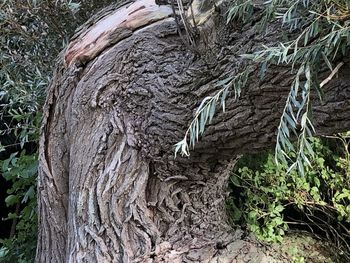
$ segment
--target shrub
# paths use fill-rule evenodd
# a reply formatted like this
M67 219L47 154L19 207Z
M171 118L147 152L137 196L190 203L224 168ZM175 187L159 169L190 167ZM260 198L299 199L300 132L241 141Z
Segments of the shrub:
M330 140L312 139L312 145L315 150L315 157L312 161L312 166L304 165L305 176L301 177L295 169L287 173L287 167L275 164L273 154L269 153L263 154L264 158L260 157L264 161L259 164L255 163L253 169L248 165L255 157L250 156L242 158L237 169L231 177L231 183L233 195L228 205L233 220L240 223L244 222L248 229L254 233L258 239L271 242L281 242L286 231L296 227L311 231L317 235L332 240L339 249L349 256L350 250L348 245L350 225L350 156L349 152L350 132L341 135L333 136L338 141Z

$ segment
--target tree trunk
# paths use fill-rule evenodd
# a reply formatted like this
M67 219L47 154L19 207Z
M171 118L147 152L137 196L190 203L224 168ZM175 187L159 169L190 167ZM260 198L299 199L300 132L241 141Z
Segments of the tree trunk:
M250 25L243 27L238 24L226 24L222 15L226 12L225 4L221 4L221 11L213 11L203 24L198 25L199 34L195 52L184 43L178 32L178 26L173 17L171 6L156 6L151 0L146 0L108 8L85 24L62 54L49 89L45 108L40 150L39 188L39 237L36 262L249 262L251 257L258 262L280 262L266 255L258 245L242 238L241 232L230 227L225 214L225 199L227 195L227 180L237 157L243 153L260 151L273 145L278 124L292 78L289 68L277 67L270 68L264 80L252 75L239 100L228 97L226 112L217 114L189 158L174 157L174 144L181 139L200 102L204 97L215 93L217 81L238 73L247 65L240 55L254 50L265 44L278 42L280 34L279 25L271 25L266 34L258 34L254 24L259 18L259 7ZM346 63L339 75L326 86L324 102L313 99L314 123L318 134L328 134L350 129L350 69ZM257 71L260 66L252 65Z

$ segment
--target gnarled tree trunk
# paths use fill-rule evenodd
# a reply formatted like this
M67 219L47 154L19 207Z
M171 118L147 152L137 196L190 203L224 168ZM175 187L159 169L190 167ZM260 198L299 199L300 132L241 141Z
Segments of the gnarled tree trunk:
M227 179L238 155L261 150L273 145L276 130L292 78L289 68L277 67L271 68L262 82L253 73L238 102L228 97L226 112L217 114L189 158L174 158L174 144L181 139L201 100L206 96L214 93L219 80L240 72L246 65L239 55L251 52L264 43L275 43L279 36L278 25L270 27L265 35L259 34L253 23L245 27L232 24L226 25L222 15L226 10L223 3L220 11L213 7L198 26L197 53L182 42L170 5L159 6L149 0L109 7L82 27L61 57L49 89L45 109L40 151L39 204L39 238L36 262L249 262L249 257L243 251L251 251L257 262L276 262L263 253L259 247L241 239L240 232L232 230L226 221L225 206ZM323 103L315 99L313 103L314 123L318 134L327 134L350 129L350 82L349 66L345 65L337 78L325 86L325 99ZM259 7L253 19L259 20ZM259 65L252 65L257 71Z

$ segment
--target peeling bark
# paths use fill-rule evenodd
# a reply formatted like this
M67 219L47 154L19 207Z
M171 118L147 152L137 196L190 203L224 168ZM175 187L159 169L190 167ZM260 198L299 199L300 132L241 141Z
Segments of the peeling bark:
M107 47L112 45L131 35L133 31L149 24L163 19L169 17L172 13L170 6L159 6L154 3L154 0L144 0L140 1L125 3L110 14L104 17L98 21L86 31L69 44L65 57L65 65L69 67L74 63L83 63L94 58Z
M199 56L186 48L178 34L178 27L169 12L169 6L157 6L148 0L110 8L94 18L82 28L62 55L50 86L44 112L44 118L40 146L39 193L39 237L36 262L254 262L251 257L258 262L282 262L276 257L267 256L259 245L242 237L240 230L233 230L227 223L225 209L228 177L238 155L249 152L257 152L273 145L277 127L292 78L289 68L272 67L263 81L252 75L239 101L228 98L226 113L218 113L189 158L173 158L173 145L180 140L201 99L215 92L217 81L239 72L246 66L240 55L254 51L263 43L277 42L280 31L277 25L271 25L266 35L258 35L254 26L227 25L219 13L210 16L210 20L201 27L202 42L198 41ZM314 123L318 134L328 134L350 129L350 110L349 65L345 64L338 76L325 87L325 99L323 103L314 98L313 103ZM259 65L252 65L257 71ZM258 10L255 19L259 19ZM123 13L127 19L121 19ZM222 13L226 11L223 4Z

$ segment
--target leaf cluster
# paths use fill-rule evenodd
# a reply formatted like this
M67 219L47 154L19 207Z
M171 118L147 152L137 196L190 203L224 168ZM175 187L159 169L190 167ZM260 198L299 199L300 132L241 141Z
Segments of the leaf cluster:
M37 166L38 166L37 155L33 154L29 155L22 151L21 154L17 153L12 153L8 159L0 162L2 172L5 179L10 182L12 186L7 191L8 195L5 200L7 207L16 207L15 211L8 214L7 218L3 219L12 221L15 232L11 238L5 239L1 239L0 242L2 245L2 255L0 255L0 262L30 262L34 257L36 245L37 219L36 209L37 211L36 188Z
M300 177L296 170L286 173L286 166L275 164L273 155L269 152L264 162L260 163L260 168L253 169L249 167L255 158L241 160L236 172L231 177L231 184L233 196L229 203L229 210L235 223L244 223L259 239L270 242L282 242L284 234L293 226L306 227L311 231L325 233L323 237L334 243L345 255L350 256L349 236L350 226L350 157L349 153L350 133L345 133L333 137L332 141L316 139L311 139L311 145L314 150L315 157L312 161L312 168L304 163L304 176ZM337 148L339 153L330 149Z

